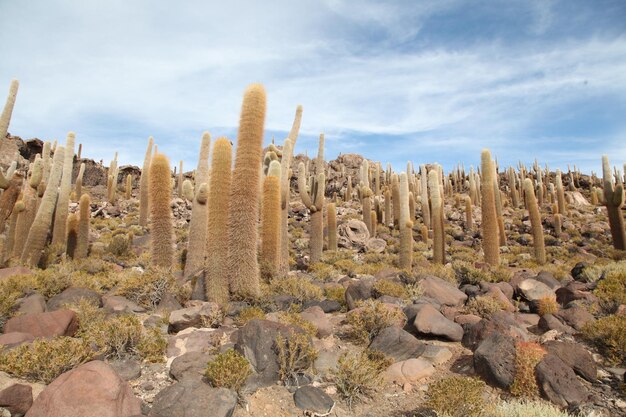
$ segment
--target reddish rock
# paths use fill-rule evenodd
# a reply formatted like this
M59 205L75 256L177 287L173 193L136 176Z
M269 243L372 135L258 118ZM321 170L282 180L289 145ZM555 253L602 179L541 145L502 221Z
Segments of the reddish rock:
M64 309L45 313L30 314L14 317L7 321L4 328L5 333L16 332L28 333L36 337L73 336L78 328L78 318L74 311Z
M24 343L28 343L34 341L35 337L29 333L15 332L11 332L0 335L0 346L7 348L15 347Z
M28 275L32 274L32 271L28 268L21 266L14 266L16 267L1 268L0 271L0 281L4 280L12 276L25 274Z
M14 384L5 389L0 392L0 407L6 408L12 415L23 415L29 410L33 403L33 395L31 386L22 384Z

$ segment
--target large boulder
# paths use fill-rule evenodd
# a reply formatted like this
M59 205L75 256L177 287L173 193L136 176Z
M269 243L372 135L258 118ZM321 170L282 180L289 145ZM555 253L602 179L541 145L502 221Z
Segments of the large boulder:
M22 384L14 384L0 391L0 407L6 408L11 414L11 416L17 416L24 415L29 410L33 403L33 391L31 386Z
M595 317L588 311L584 308L580 306L572 306L572 307L560 310L553 315L558 318L570 326L579 331L581 331L587 323L595 321Z
M99 294L92 290L85 288L71 287L56 295L49 299L47 303L47 311L55 311L66 307L66 306L79 303L81 300L85 300L99 307L101 306L101 298Z
M461 304L467 300L468 296L457 288L457 287L442 279L431 275L425 275L420 281L420 285L423 290L423 296L435 299L440 305L456 306Z
M176 333L190 327L200 327L206 322L210 322L220 315L220 309L218 303L208 302L199 302L197 305L177 310L171 311L169 318L169 332Z
M577 378L573 370L557 356L549 353L542 360L536 367L535 370L538 384L544 396L552 402L560 406L564 407L581 404L588 399L588 394L586 389Z
M519 283L517 288L519 293L528 301L532 303L537 303L540 299L545 298L554 297L555 293L554 290L544 283L535 279L529 278Z
M463 337L463 328L458 324L448 319L430 304L421 304L417 310L415 318L413 323L418 333L428 335L442 337L452 341L461 341Z
M373 277L366 277L350 282L344 294L345 300L350 310L355 309L359 301L363 301L368 299L372 297L372 289L375 281Z
M421 358L413 358L403 361L394 363L384 372L383 376L386 381L395 382L402 385L408 383L415 383L432 375L436 371L431 361Z
M473 361L476 373L489 383L502 388L509 388L513 382L515 371L516 346L515 341L512 337L496 332L494 332L482 341L474 353Z
M530 337L527 331L515 320L515 316L509 312L499 311L487 319L483 319L476 323L467 326L463 337L462 344L470 350L474 350L479 346L481 342L494 332L498 332L522 341L527 341Z
M174 359L171 364L170 369L170 374L175 380L180 381L190 378L201 380L207 367L207 364L212 357L212 355L206 352L188 352Z
M63 374L56 379L41 392L26 415L26 417L129 417L141 414L141 401L135 397L129 384L120 378L118 374L107 364L101 361L91 361Z
M7 321L4 328L4 333L16 332L27 333L37 337L73 336L78 329L78 318L75 312L68 310L59 310L51 312L30 314L14 317Z
M321 307L317 306L312 306L301 312L301 316L304 320L312 324L316 329L316 336L319 338L323 338L331 335L333 331L333 327L330 320Z
M382 330L371 342L369 349L379 351L392 358L396 361L401 361L418 357L425 351L425 345L412 335L401 328L395 327L389 327Z
M321 389L313 386L307 385L296 390L294 394L294 402L298 408L303 409L306 415L312 415L325 416L330 414L335 404L333 399Z
M558 357L575 371L578 375L593 383L597 378L597 366L591 354L583 347L577 343L569 341L558 341L555 340L547 342L543 345L548 352Z
M346 222L339 225L338 228L338 243L340 247L349 248L360 249L364 248L370 236L370 234L364 222L355 219L351 219Z
M237 395L234 391L224 388L213 388L206 383L198 379L185 379L184 381L176 383L162 390L156 395L150 415L152 417L231 417L237 402Z

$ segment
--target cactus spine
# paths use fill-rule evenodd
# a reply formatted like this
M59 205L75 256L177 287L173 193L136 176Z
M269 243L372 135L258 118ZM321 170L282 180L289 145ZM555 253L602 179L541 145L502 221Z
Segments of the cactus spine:
M90 221L90 207L91 201L88 194L84 194L80 197L79 210L78 228L76 242L76 248L74 254L74 259L82 259L87 257L89 245Z
M67 236L66 231L69 206L69 200L71 189L71 180L73 168L74 149L75 137L74 131L67 134L65 150L63 168L56 209L53 231L52 244L57 245L65 251Z
M604 195L604 202L607 209L609 222L614 248L618 250L626 250L626 230L624 224L624 219L621 210L624 198L624 187L620 180L614 185L611 169L607 155L603 155L602 160Z
M337 226L336 207L335 203L331 203L327 205L327 216L328 238L328 251L338 251L337 234Z
M7 134L18 90L19 86L19 80L12 80L10 86L9 93L7 97L6 102L1 115L0 116L0 148L1 148Z
M140 179L140 196L139 219L139 226L146 227L148 223L149 205L149 173L151 160L152 156L153 138L154 137L150 136L148 145L146 151Z
M442 193L439 175L437 170L431 170L428 174L428 184L432 208L433 249L433 263L444 264L445 262L445 239L443 227L443 216Z
M280 228L281 214L281 195L280 184L281 166L278 161L272 161L269 166L268 173L264 180L263 187L263 195L262 208L261 249L260 258L264 274L269 277L277 276L280 258L280 240L281 232Z
M21 262L33 266L37 266L40 260L46 241L49 230L51 226L54 209L58 194L58 187L60 183L63 170L65 151L63 147L59 146L55 152L49 178L41 201L34 220L30 229L21 257Z
M260 295L259 279L259 268L257 256L259 192L260 184L260 166L262 159L262 145L266 106L266 96L265 89L259 84L250 85L245 93L241 111L235 163L230 192L230 207L228 232L229 246L230 250L228 255L229 263L228 271L230 288L233 294L241 298L251 297L255 298Z
M149 192L151 199L150 203L151 229L151 265L166 268L171 268L173 264L173 250L172 245L173 231L171 207L171 174L169 160L164 154L155 154L152 160L150 170Z
M400 241L399 264L400 268L410 272L412 268L412 248L413 244L412 231L413 224L410 220L409 209L409 204L408 200L409 196L409 191L407 174L403 171L399 177L399 204L400 214L398 223L400 235Z
M494 178L493 166L490 151L486 149L481 152L481 181L482 231L483 247L485 262L493 266L499 266L499 249L498 222L496 214L496 206L493 183Z
M186 196L192 201L192 208L191 219L189 225L189 234L187 250L187 255L184 270L184 276L188 277L200 270L204 267L205 263L208 225L208 205L205 196L200 191L201 185L209 183L209 158L211 143L211 138L209 132L204 132L201 139L200 149L198 162L196 170L196 184L198 189L195 196L193 189L190 190L191 195ZM192 188L191 183L185 188Z
M228 240L223 238L228 235L228 219L230 207L231 174L232 152L232 146L229 140L223 137L216 140L213 146L213 155L211 164L209 194L207 201L208 212L206 258L205 289L207 300L222 304L227 302L229 297L228 270L228 257L229 245Z
M531 223L531 227L533 238L533 243L535 258L538 264L542 265L546 263L546 254L543 229L537 201L535 196L533 184L532 180L530 178L526 178L523 183L526 205L528 210Z

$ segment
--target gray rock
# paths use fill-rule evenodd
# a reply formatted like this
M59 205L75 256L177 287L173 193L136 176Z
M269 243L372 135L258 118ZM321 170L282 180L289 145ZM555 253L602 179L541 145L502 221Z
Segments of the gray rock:
M108 310L114 313L141 313L146 311L145 308L129 300L124 297L115 295L110 295L102 297L103 307Z
M369 347L370 350L377 350L394 359L396 362L418 357L425 351L425 345L409 333L397 327L389 327L382 330L372 341Z
M451 306L456 306L461 304L468 298L466 294L461 291L455 286L444 280L435 276L427 275L420 280L420 284L423 290L423 296L435 299L439 304Z
M461 341L464 333L463 328L458 324L448 319L436 309L432 306L428 304L422 304L417 310L414 322L415 329L421 334L440 336L452 341Z
M139 362L135 360L131 359L126 359L122 360L115 360L108 363L118 374L123 380L128 381L136 379L140 377L142 373L141 366Z
M23 298L19 304L18 313L21 314L27 314L42 313L46 311L46 303L45 299L42 295L37 293L34 293L24 298Z
M372 289L374 282L374 278L362 278L358 280L351 282L346 289L345 294L345 299L349 309L351 310L356 308L358 301L366 300L372 297Z
M529 340L529 333L517 323L513 314L509 312L499 311L487 319L483 319L477 323L467 327L463 337L462 344L470 350L475 350L483 340L496 331L523 341Z
M328 415L332 410L335 404L332 398L319 388L308 385L305 385L294 392L294 401L297 407L305 411L305 412L320 416Z
M474 353L473 361L476 373L489 383L502 388L509 388L513 381L515 373L515 357L516 353L515 340L511 337L495 331L482 341Z
M22 416L29 410L33 403L33 392L31 386L22 384L14 384L0 391L0 407L4 407L11 412L11 416Z
M301 313L301 317L306 321L312 324L317 330L316 336L319 338L323 338L328 336L333 333L333 327L331 322L324 312L321 308L317 306L313 306L308 308Z
M573 370L557 356L552 354L547 354L542 360L535 369L538 384L543 394L547 399L556 404L563 407L580 404L588 399L588 395L586 389L577 378Z
M551 330L555 330L561 333L570 334L575 333L575 330L569 326L562 323L558 318L551 314L547 314L540 317L538 324L538 328L544 332Z
M518 290L526 300L532 302L536 302L543 298L550 297L554 297L555 293L554 290L544 283L531 278L530 278L523 281L518 284Z
M102 305L101 298L97 292L86 288L80 288L72 287L67 289L48 300L47 305L47 311L55 311L64 308L65 305L76 304L82 299L89 301L99 307Z
M187 378L202 379L208 363L212 356L206 352L188 352L174 359L170 366L170 375L179 382Z
M237 404L237 395L234 391L224 388L214 388L202 381L190 378L172 385L159 392L154 399L154 403L150 415L154 417L231 417Z
M171 312L169 318L169 331L175 333L190 327L202 327L203 324L211 322L220 315L220 309L218 303L208 302L197 302L200 304L190 307L177 310Z
M597 380L597 366L591 354L583 347L578 343L567 341L555 341L548 341L543 345L549 353L559 357L562 361L572 368L576 373L592 383Z
M573 307L562 309L555 313L554 316L558 318L570 326L579 331L581 331L586 323L595 321L595 317L584 308L579 306L573 306Z

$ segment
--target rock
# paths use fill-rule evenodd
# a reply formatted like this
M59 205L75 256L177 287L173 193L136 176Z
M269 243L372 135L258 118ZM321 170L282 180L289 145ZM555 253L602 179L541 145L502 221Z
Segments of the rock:
M515 340L510 336L502 334L496 331L491 334L480 343L473 356L474 368L477 374L490 384L503 388L509 388L513 381L515 373L515 359L516 351Z
M464 325L472 325L477 323L481 321L482 319L481 317L473 314L460 314L455 317L454 321L459 324L463 326Z
M435 365L444 364L452 358L452 352L447 348L442 346L432 345L426 345L425 349L421 356L421 358L428 360Z
M331 397L319 388L307 385L297 389L294 394L294 402L298 408L304 410L307 415L325 416L331 413L335 403Z
M341 303L335 300L323 299L325 300L315 300L309 301L303 304L303 308L306 309L310 307L317 306L321 308L324 313L331 313L341 311L342 307Z
M575 281L585 282L589 282L589 277L584 273L588 266L587 264L583 262L579 262L572 268L571 273L572 276Z
M468 327L465 332L463 337L462 344L470 350L475 350L481 342L494 332L498 332L504 335L507 335L522 341L526 341L530 338L528 332L517 323L512 313L503 311L498 311L493 314L487 319L483 319L479 322Z
M393 358L396 362L418 357L425 351L425 345L409 333L397 327L387 327L378 333L369 345L369 349L379 351L383 353L387 356Z
M115 295L109 295L102 298L103 303L103 307L108 310L115 313L140 313L147 312L145 308L129 300L124 297Z
M429 304L425 304L420 306L417 312L413 323L417 331L421 334L440 336L452 341L461 341L463 337L463 328L458 324L444 317L439 311Z
M302 310L301 316L304 320L314 325L317 330L317 338L323 338L332 335L333 331L333 327L331 322L322 309L317 306L313 306L315 307L310 307L303 311Z
M188 352L174 359L170 367L170 374L175 380L180 381L187 378L193 378L201 380L207 367L207 364L212 357L209 353L203 352Z
M0 345L4 348L10 348L18 346L24 343L29 343L35 340L34 336L28 333L16 332L8 332L10 333L0 334Z
M3 407L10 411L12 416L23 415L29 410L33 403L33 392L31 386L22 384L14 384L0 391L0 407Z
M130 359L124 359L120 360L115 360L108 363L117 373L123 380L128 381L136 379L140 377L142 373L141 367L140 363L136 360Z
M68 305L76 304L83 299L88 301L99 307L102 305L100 295L95 291L85 288L81 288L71 287L49 299L47 303L47 311L53 311L65 308Z
M26 415L28 417L128 417L141 414L141 401L135 397L129 385L119 377L112 367L101 361L91 361L61 375L57 378L41 392Z
M372 238L368 239L365 246L366 252L371 253L383 253L387 245L386 241L382 239L378 238Z
M166 352L167 360L169 366L175 358L189 352L207 352L219 343L220 339L229 338L228 333L221 329L189 328L178 333L177 335L168 337L168 344Z
M547 271L542 271L538 273L538 274L534 279L548 286L550 289L555 290L561 287L562 286L560 282L554 278L553 274Z
M502 308L504 310L512 312L515 312L517 309L511 302L507 296L496 286L492 286L486 291L485 295L493 298L498 301Z
M439 304L451 306L456 306L461 304L467 300L467 295L451 284L444 280L435 276L427 275L420 280L420 284L423 290L423 295L437 300Z
M542 282L529 278L519 283L517 288L524 298L528 301L532 302L536 302L543 298L549 297L553 297L555 293L551 288Z
M564 324L557 318L551 314L547 314L540 317L538 324L538 328L544 332L551 330L556 330L561 333L570 334L576 333L574 329Z
M547 354L536 367L535 371L539 387L545 397L552 402L562 407L579 404L587 400L588 396L585 388L582 384L576 377L573 370L557 356L552 354Z
M597 366L591 354L583 347L579 344L568 341L558 341L548 341L543 345L548 352L558 357L566 364L570 367L579 375L591 382L595 382L597 378Z
M20 275L31 275L32 271L28 268L21 266L14 266L16 267L0 268L0 281L3 281L13 276Z
M37 337L73 336L78 329L78 318L74 311L68 310L58 310L56 311L43 313L31 314L13 317L6 322L4 329L4 333L15 332L27 333Z
M394 363L384 372L383 376L386 381L395 382L401 385L408 383L414 383L430 376L435 372L435 368L431 362L425 359L419 358L413 358L403 361Z
M572 301L580 300L584 300L592 302L596 300L596 297L592 294L586 291L586 284L575 281L571 281L567 285L556 290L557 302L562 305L566 305Z
M224 388L213 388L203 381L195 379L185 379L184 381L176 383L162 390L156 395L150 415L152 417L229 417L233 414L237 401L237 395L234 391Z
M579 306L573 306L571 308L561 309L553 315L566 323L570 326L579 331L581 331L586 323L595 321L595 317L584 308Z
M206 323L211 323L221 314L219 306L217 303L200 301L198 305L173 311L170 313L169 320L169 332L176 333L190 327L199 327Z
M345 299L348 306L349 310L356 308L358 301L366 300L372 297L372 289L374 282L374 278L361 278L361 279L351 282L346 289L345 294Z
M369 232L364 222L355 219L351 219L346 222L339 225L337 230L338 234L338 243L340 247L360 249L364 247L370 237Z
M42 295L37 293L33 293L20 301L18 309L18 314L33 314L42 313L46 311L46 303L45 299Z

